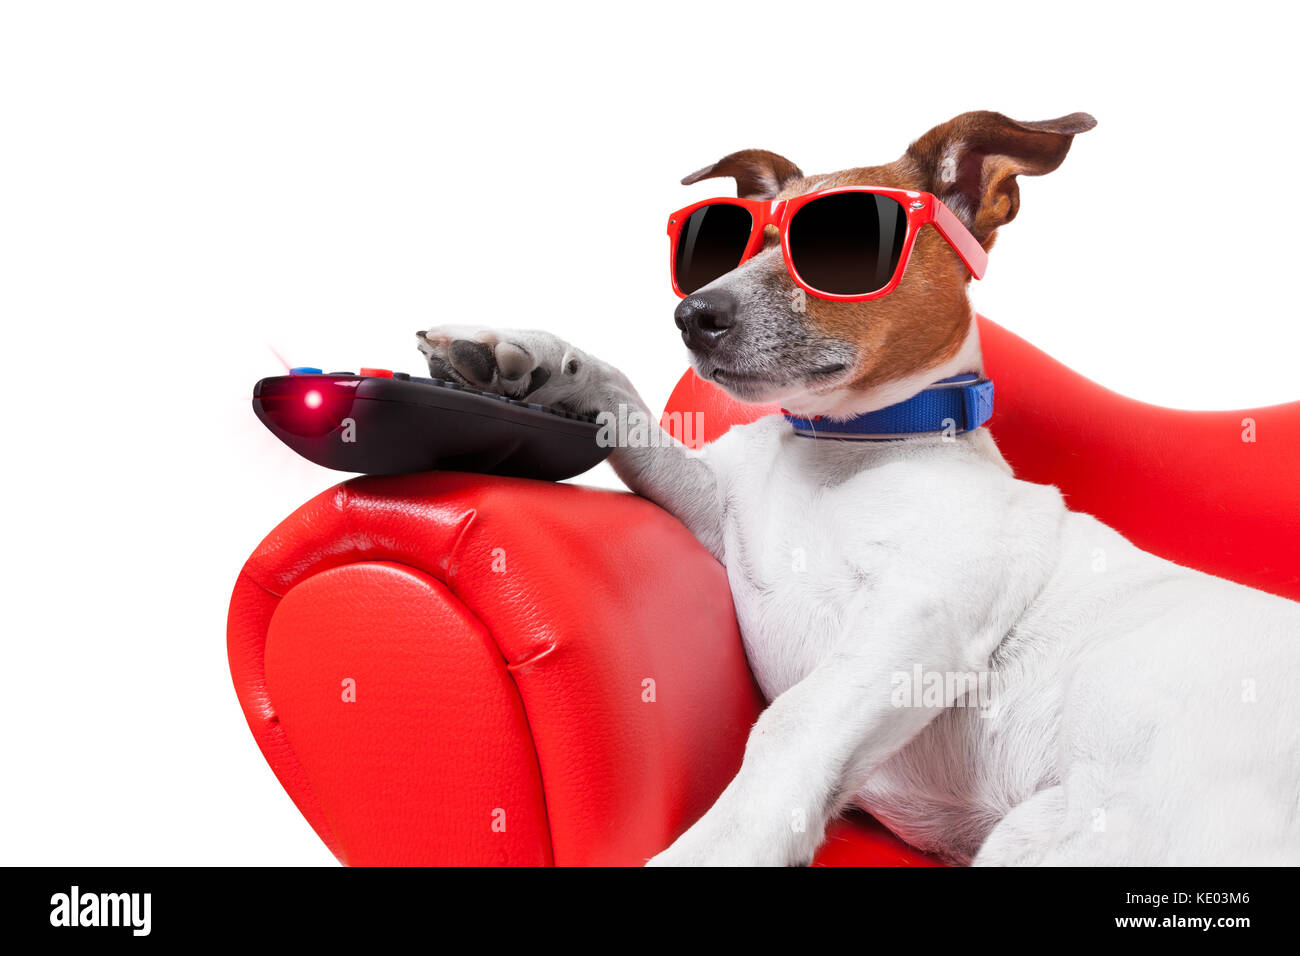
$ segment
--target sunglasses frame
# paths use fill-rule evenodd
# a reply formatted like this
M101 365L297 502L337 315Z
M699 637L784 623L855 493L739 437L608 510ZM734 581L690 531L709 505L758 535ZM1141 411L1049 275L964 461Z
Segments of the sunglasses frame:
M957 216L937 197L928 192L882 187L860 186L840 186L816 191L787 199L759 200L731 197L704 199L670 214L667 231L670 241L670 278L674 292L683 299L688 295L679 288L676 277L676 258L679 235L682 227L693 213L706 206L721 204L740 206L750 213L752 223L749 239L737 267L759 252L764 244L766 227L771 226L778 228L782 252L788 272L795 283L807 293L821 299L843 302L862 302L884 297L895 290L901 280L920 229L927 225L933 226L954 250L975 279L981 279L987 267L988 254ZM809 203L820 198L841 193L865 193L887 197L898 202L906 214L907 228L897 265L888 283L880 289L868 293L844 295L821 291L808 284L800 275L793 262L789 240L789 226L797 212Z

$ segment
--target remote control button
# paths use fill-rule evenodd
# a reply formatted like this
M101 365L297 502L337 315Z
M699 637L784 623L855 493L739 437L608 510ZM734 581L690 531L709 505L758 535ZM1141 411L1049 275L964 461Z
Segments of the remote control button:
M354 374L350 371L344 370L342 371L334 371L326 373L332 376L350 376Z
M385 369L362 367L359 371L360 376L371 377L392 378L394 374L391 370Z
M409 373L401 372L394 372L392 377L397 380L406 381L410 380L411 376Z
M289 370L289 375L318 375L323 374L321 368L311 367L294 367Z

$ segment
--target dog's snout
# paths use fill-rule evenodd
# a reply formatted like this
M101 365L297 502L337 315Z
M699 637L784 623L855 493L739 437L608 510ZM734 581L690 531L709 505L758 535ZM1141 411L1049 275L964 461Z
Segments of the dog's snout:
M688 347L696 351L707 352L713 350L736 324L737 303L733 296L720 290L690 295L679 304L674 313L675 323L682 332L683 339Z

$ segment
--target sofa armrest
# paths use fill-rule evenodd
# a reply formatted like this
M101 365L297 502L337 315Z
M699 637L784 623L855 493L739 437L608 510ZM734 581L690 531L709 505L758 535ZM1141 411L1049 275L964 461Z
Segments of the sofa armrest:
M673 517L635 495L451 472L345 481L308 502L273 531L246 563L232 595L227 639L232 675L246 718L268 762L317 833L343 862L355 864L449 863L636 864L663 848L710 805L739 767L747 733L763 704L746 666L724 570Z

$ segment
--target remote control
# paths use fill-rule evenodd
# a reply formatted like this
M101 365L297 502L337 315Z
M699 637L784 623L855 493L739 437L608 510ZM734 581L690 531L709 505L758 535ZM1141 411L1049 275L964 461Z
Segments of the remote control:
M315 464L342 471L379 475L409 473L438 469L475 472L555 481L582 473L606 458L613 449L599 445L596 418L478 390L458 383L375 368L325 373L316 368L298 367L288 375L265 378L254 386L253 411L272 433L292 449Z

